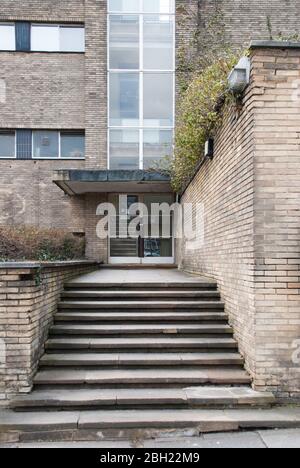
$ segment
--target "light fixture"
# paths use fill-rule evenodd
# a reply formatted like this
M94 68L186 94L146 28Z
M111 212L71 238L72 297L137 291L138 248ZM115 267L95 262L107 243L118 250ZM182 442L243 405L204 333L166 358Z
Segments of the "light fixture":
M212 138L210 138L206 141L205 146L205 150L204 152L205 158L213 159L214 153L214 139Z
M228 76L229 87L232 92L237 95L242 93L250 82L250 59L247 57L242 57L238 63Z

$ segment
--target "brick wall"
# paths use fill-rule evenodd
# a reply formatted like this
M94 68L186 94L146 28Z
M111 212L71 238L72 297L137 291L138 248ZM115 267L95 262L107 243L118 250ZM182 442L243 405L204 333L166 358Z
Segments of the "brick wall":
M253 377L255 388L272 390L280 397L300 397L299 359L293 360L293 353L299 357L296 340L300 340L300 230L300 199L299 98L295 100L300 84L300 48L268 48L260 47L252 49L252 82L246 94L241 112L232 111L225 117L223 125L216 138L215 156L212 162L206 161L184 194L182 202L204 203L205 236L204 245L196 244L195 251L189 251L185 241L179 247L180 263L182 268L212 277L218 281L226 307L248 369Z
M53 171L57 169L71 168L105 169L107 162L107 57L106 16L107 0L1 0L0 20L23 20L45 22L84 22L86 29L86 54L60 54L0 53L0 79L6 82L6 101L0 105L0 128L17 128L26 127L37 128L86 129L86 161L26 161L0 160L1 173L0 184L0 224L9 223L24 223L45 226L65 227L72 231L86 231L88 237L93 237L92 228L96 222L96 217L85 211L86 202L84 197L68 197L52 183ZM289 0L257 1L245 2L241 0L218 0L218 5L222 8L224 20L229 41L235 44L247 43L252 38L268 37L266 16L270 14L275 33L297 30L300 18L300 11L295 3ZM194 29L194 23L182 24L178 14L177 29L177 48L184 42L188 42ZM211 15L215 10L216 0L201 0L201 16L203 24L207 23ZM95 253L97 259L106 257L106 244L93 242L88 252L89 256ZM198 0L176 0L177 7L189 5L195 9ZM98 251L101 247L105 247L101 255Z
M6 404L7 400L19 393L26 393L30 391L32 386L32 381L38 366L39 360L44 351L44 344L47 338L50 325L52 324L53 316L57 309L57 305L64 282L74 277L94 270L96 266L91 263L70 262L62 265L46 265L41 268L37 265L33 267L20 265L15 267L6 268L4 264L0 264L0 389L0 405Z
M272 27L272 32L274 39L280 35L290 36L299 33L300 11L298 2L295 0L232 0L177 0L177 4L187 6L192 10L196 11L198 3L200 4L201 21L203 25L208 23L209 19L216 9L216 4L222 13L223 22L225 26L226 36L229 43L238 46L244 45L248 47L250 40L261 39L270 39L270 33L268 29L268 16ZM188 35L191 31L193 27L193 21L182 32L183 37Z
M254 155L253 112L252 108L253 92L249 89L241 113L231 112L225 117L223 126L216 138L214 160L205 162L182 197L182 203L203 204L204 214L204 244L201 233L197 232L194 248L189 248L185 241L178 245L178 259L180 267L186 270L210 276L218 282L227 311L239 342L241 353L245 355L247 368L253 374L255 369L254 292L253 210L254 192L254 174L253 159Z
M256 270L255 275L256 345L256 385L280 390L283 396L291 395L300 397L300 363L298 359L293 361L292 356L294 352L299 356L295 347L300 348L300 327L300 148L299 144L300 130L300 46L296 48L254 48L253 53L254 74L256 99L255 112L255 195L254 204L255 214L254 237Z

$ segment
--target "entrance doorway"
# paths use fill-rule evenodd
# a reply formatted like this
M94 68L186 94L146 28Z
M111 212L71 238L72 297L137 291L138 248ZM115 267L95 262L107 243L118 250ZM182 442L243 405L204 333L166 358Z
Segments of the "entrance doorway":
M110 225L116 226L111 232L115 233L109 237L109 264L174 264L173 217L171 211L166 214L161 212L157 213L153 207L163 203L171 206L174 202L174 196L171 194L113 194L109 196L109 201L115 206L116 216L111 221ZM136 227L137 233L133 238L132 233L132 226Z

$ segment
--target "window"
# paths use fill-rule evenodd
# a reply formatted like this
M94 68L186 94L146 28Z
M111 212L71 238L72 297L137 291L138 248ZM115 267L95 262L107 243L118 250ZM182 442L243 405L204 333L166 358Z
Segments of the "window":
M139 69L139 16L122 16L116 15L110 17L110 25L109 23L110 31L109 41L110 49L110 69Z
M84 158L85 154L85 139L84 134L80 133L73 133L61 132L60 136L61 138L61 158L70 158L74 159L79 158Z
M33 131L33 157L37 159L55 159L59 158L70 159L83 159L85 155L85 140L84 133L80 132L74 132L46 130L39 131Z
M75 131L37 130L24 129L12 130L6 130L0 130L0 158L15 158L24 160L37 159L84 159L85 155L85 136L84 131Z
M158 127L173 126L173 100L174 96L173 85L173 75L166 73L144 73L144 126Z
M76 27L62 26L59 28L60 38L59 36L60 42L60 51L69 52L85 52L85 29L82 27Z
M15 158L15 152L16 154L15 147L15 131L5 131L5 130L0 132L0 158Z
M53 52L57 51L64 52L84 52L85 48L85 31L83 27L79 27L59 25L49 25L45 24L41 25L36 24L32 24L31 29L31 51L42 51Z
M115 126L139 126L139 74L135 73L110 73L110 125Z
M5 51L14 51L16 47L15 32L15 26L16 25L7 23L8 24L0 24L0 50Z
M127 13L136 12L170 14L174 13L175 5L175 0L108 0L108 9L110 13L119 12L123 12Z
M139 166L139 130L124 130L121 129L117 130L110 130L110 154L111 160L110 169L116 170L120 169L124 170L135 169Z
M144 25L143 29L144 33L144 39L143 43L144 51L144 68L148 70L153 70L157 69L162 70L173 70L174 64L174 50L173 46L174 28L174 18L170 16L148 16L144 16Z
M172 149L173 132L169 130L145 130L143 138L144 150L143 148L144 156L144 168L148 169L155 166L161 159L166 158L171 158L172 154L173 147Z
M108 57L109 115L109 168L123 168L140 169L147 168L165 156L171 156L174 125L174 110L175 92L174 88L175 68L175 21L174 8L175 2L171 0L109 0L108 4L109 12L108 16L109 32Z
M59 158L59 133L56 131L33 131L33 158Z

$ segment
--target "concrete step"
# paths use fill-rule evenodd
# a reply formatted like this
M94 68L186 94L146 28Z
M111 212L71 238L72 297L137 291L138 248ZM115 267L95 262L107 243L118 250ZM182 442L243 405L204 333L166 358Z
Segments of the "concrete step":
M50 330L50 335L87 335L91 336L98 335L122 335L123 337L127 335L158 335L163 334L168 335L191 334L204 335L208 334L219 335L233 335L233 330L229 325L211 324L213 325L191 324L179 324L175 325L171 323L169 324L158 325L154 324L122 324L116 325L96 325L92 324L82 325L75 324L61 325L61 324L52 326Z
M123 290L116 292L117 291L97 290L67 290L62 293L62 298L68 298L87 299L85 298L106 299L113 298L114 300L118 299L122 300L125 298L133 298L145 300L146 299L152 300L156 298L166 299L175 298L185 299L194 298L206 298L220 299L220 294L218 291L210 290L190 290L186 289L176 290L155 290L151 291L141 290Z
M300 408L277 407L272 409L198 409L159 409L121 410L67 411L18 413L11 411L1 411L0 416L0 432L1 436L12 434L16 439L22 437L22 440L36 440L38 434L44 440L52 440L60 435L60 440L77 440L85 435L85 440L97 440L97 433L101 432L101 441L113 437L131 439L138 434L140 438L149 439L159 432L161 436L165 433L170 436L170 431L183 430L191 435L199 435L199 433L233 431L248 429L300 428Z
M190 406L195 407L199 406L212 407L225 407L254 406L259 407L267 405L271 405L275 403L275 399L273 395L269 393L261 393L245 387L188 387L186 388L150 388L136 389L132 388L118 389L114 388L108 389L81 389L77 390L69 389L35 390L29 395L19 397L11 403L11 407L17 410L46 408L51 409L59 408L64 409L70 408L77 409L92 408L123 407L138 406L151 407L162 406L163 408L173 406L186 407Z
M113 309L118 310L129 309L131 310L138 309L142 311L146 309L154 309L158 310L165 309L178 309L183 310L203 309L224 310L224 304L220 301L202 301L197 301L147 301L101 301L63 301L59 303L59 309L95 309L99 310L104 309Z
M170 351L174 349L237 349L237 344L235 340L231 338L200 338L196 337L180 338L172 336L173 337L155 338L97 338L63 338L49 339L46 343L46 349L51 350L55 349L58 350L69 349L102 350L107 351L109 348L115 351L120 350L127 350L134 349L141 350L162 349L165 351Z
M76 367L97 366L103 367L108 366L116 367L133 366L142 366L146 367L155 366L238 366L243 364L243 358L237 353L181 353L119 353L112 353L108 354L95 353L79 354L74 353L64 354L45 354L41 359L40 363L42 367L65 367L72 366Z
M223 312L215 312L193 311L188 312L168 311L166 310L161 312L141 312L137 311L133 312L95 312L91 311L87 312L74 312L68 311L60 312L55 315L55 322L117 322L121 321L126 323L131 322L152 322L156 323L169 322L225 322L228 320L228 316Z
M84 290L88 289L99 290L115 290L119 291L131 289L132 290L141 289L145 291L151 291L159 289L170 291L171 290L185 289L202 290L212 289L217 290L217 283L214 281L205 280L201 281L196 280L188 280L180 282L176 281L169 282L159 281L139 281L138 276L135 281L129 282L123 281L109 282L105 283L105 281L101 282L85 281L70 281L65 284L65 289L77 289Z
M167 367L155 369L113 369L89 370L75 369L43 370L38 372L34 380L35 385L134 385L156 385L167 384L165 385L179 384L183 386L190 385L216 384L221 385L239 385L248 384L252 381L249 376L244 370L218 367L214 368L181 368L180 370Z

